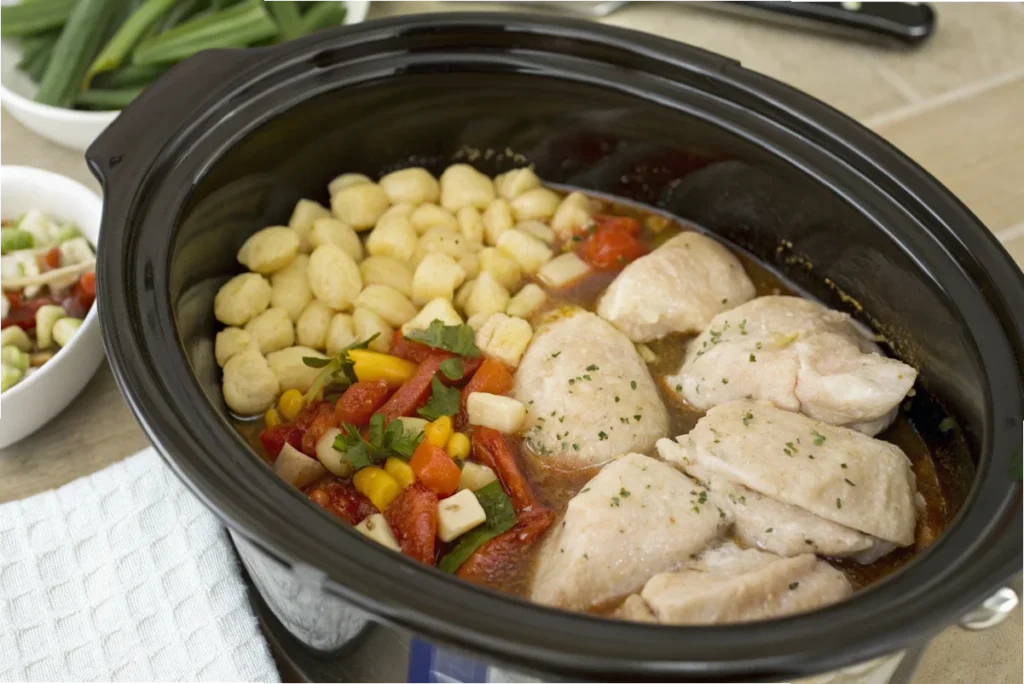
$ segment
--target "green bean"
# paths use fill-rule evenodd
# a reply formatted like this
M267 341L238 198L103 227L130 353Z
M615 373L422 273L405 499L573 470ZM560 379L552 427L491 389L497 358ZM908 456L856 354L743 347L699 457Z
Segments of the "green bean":
M78 94L75 104L84 108L107 111L123 109L142 92L143 87L107 89L92 89L84 91Z
M298 3L289 1L280 1L267 4L267 8L277 23L279 30L279 35L282 40L289 40L301 36L303 23L298 8Z
M26 38L22 42L22 55L17 67L25 73L34 81L38 83L49 64L53 48L59 36L59 31L53 31Z
M208 0L180 0L170 12L165 16L163 21L151 33L151 35L156 35L164 32L180 24L196 15L207 8L209 4Z
M118 15L121 4L120 0L78 0L73 9L55 45L50 62L45 71L36 98L37 102L62 107L70 107L74 102L86 72Z
M177 0L147 0L136 9L120 27L93 62L86 73L84 85L88 87L90 81L96 74L112 70L120 66L133 47L142 40L147 31L171 10Z
M149 38L137 47L133 54L133 64L156 64L179 61L205 49L243 47L278 34L278 28L260 2L246 2L233 7L192 19L160 35Z
M318 2L302 16L301 35L306 35L321 29L341 25L346 15L345 5L340 2L327 2Z
M26 36L61 27L68 19L77 0L35 0L31 2L26 2L15 5L4 5L0 10L0 36Z
M142 65L126 64L112 71L99 74L93 79L91 86L103 90L117 89L147 85L154 81L168 69L167 65Z

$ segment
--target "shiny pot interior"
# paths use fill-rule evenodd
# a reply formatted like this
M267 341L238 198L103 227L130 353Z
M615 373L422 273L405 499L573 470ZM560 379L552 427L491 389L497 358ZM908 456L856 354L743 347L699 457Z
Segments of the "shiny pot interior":
M1024 277L983 226L937 182L874 135L826 106L719 56L649 36L563 19L470 14L406 18L338 30L269 50L208 52L174 69L126 111L87 153L105 187L106 201L98 278L105 343L120 385L143 425L174 468L226 523L309 582L397 625L516 666L589 678L785 678L827 670L888 652L940 630L996 588L1021 566L1020 482L1009 474L1021 447ZM957 519L943 538L899 572L841 604L813 613L770 622L719 627L671 628L598 620L544 608L474 587L387 552L337 523L272 474L229 425L213 354L212 297L225 278L242 270L233 257L244 239L258 228L284 222L301 196L326 202L325 185L341 171L376 176L413 163L438 171L458 159L491 174L531 162L545 180L644 202L693 221L754 255L830 306L851 311L888 338L895 353L921 370L920 384L957 416L967 442L949 451L972 486ZM925 430L936 407L914 406Z

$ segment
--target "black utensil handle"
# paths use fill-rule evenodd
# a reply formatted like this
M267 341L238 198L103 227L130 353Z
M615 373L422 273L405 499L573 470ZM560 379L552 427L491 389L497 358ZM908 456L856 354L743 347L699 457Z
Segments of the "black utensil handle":
M731 2L718 4L722 10L731 7L742 8L773 14L779 19L788 19L803 23L813 22L819 27L824 26L836 32L875 36L893 40L912 46L920 44L933 33L935 26L935 12L929 5L921 3L799 2Z

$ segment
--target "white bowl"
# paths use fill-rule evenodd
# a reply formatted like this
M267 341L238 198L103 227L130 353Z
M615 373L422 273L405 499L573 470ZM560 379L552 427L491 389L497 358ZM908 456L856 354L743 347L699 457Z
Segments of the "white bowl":
M9 38L0 39L0 103L24 126L44 137L62 146L79 151L85 151L92 142L118 115L119 111L82 111L41 104L33 101L38 87L26 75L16 68L22 54L17 40ZM370 2L366 0L358 1L348 0L344 25L365 21ZM2 4L16 4L18 0L3 0Z
M96 371L103 357L98 311L95 303L87 315L83 324L69 343L37 371L24 380L0 395L0 448L6 447L33 433L60 413L81 391ZM73 222L94 246L98 243L102 209L102 202L98 196L80 183L58 174L30 167L0 166L0 204L4 217L16 217L32 208L36 208L58 219Z

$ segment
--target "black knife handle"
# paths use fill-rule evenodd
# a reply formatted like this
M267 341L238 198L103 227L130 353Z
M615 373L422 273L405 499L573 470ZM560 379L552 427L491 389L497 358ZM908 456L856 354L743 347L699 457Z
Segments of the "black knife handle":
M933 33L936 21L934 10L926 3L828 2L730 2L726 3L716 3L721 9L742 7L746 9L764 12L763 16L774 15L777 20L790 20L806 25L811 21L818 27L842 33L853 33L862 37L873 36L894 40L908 46L918 46Z

